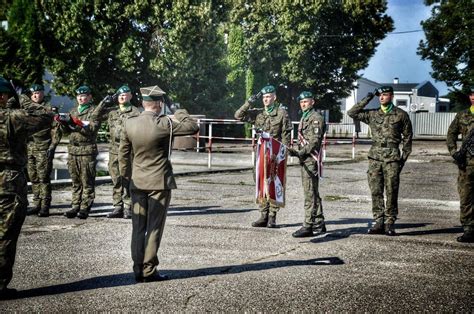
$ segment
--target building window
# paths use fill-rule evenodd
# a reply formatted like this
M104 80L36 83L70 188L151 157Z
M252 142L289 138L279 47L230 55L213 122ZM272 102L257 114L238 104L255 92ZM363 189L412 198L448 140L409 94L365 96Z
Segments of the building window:
M398 107L402 106L406 107L407 105L407 100L397 100L396 102L396 106Z

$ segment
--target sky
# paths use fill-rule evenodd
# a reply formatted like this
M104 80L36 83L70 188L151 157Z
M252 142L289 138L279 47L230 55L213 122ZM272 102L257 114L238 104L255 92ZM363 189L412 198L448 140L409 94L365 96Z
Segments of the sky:
M424 81L429 81L438 89L440 97L448 93L448 88L444 82L437 82L431 77L430 72L432 72L431 63L429 60L423 61L416 53L420 40L425 39L424 32L420 32L401 34L389 34L380 42L376 52L369 62L369 66L358 73L364 77L379 83L388 83L393 82L394 77L398 77L400 83L420 83ZM422 0L388 0L388 6L387 13L394 21L394 30L391 32L397 32L417 30L422 30L420 22L427 19L431 16L431 8L425 5Z

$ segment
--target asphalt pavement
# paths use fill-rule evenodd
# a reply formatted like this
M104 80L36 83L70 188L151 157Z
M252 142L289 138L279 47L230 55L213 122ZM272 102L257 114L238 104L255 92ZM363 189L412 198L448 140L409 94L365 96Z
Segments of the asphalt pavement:
M104 218L112 208L110 183L97 186L96 200L91 216L88 220L68 219L61 214L68 209L71 197L69 188L62 185L53 190L52 216L48 218L27 217L19 241L13 279L9 287L19 289L19 299L0 302L0 312L97 312L335 312L473 312L474 245L458 243L455 239L463 232L459 222L459 204L456 189L456 166L450 162L444 142L415 142L413 154L402 172L399 199L399 219L396 225L399 237L366 234L371 218L371 200L366 178L368 145L358 146L356 160L350 160L350 146L332 146L328 148L328 158L320 188L328 231L325 235L295 240L290 234L300 227L303 219L303 198L299 166L288 166L286 190L286 205L277 216L278 229L250 227L251 222L259 216L254 198L255 190L250 164L240 161L250 155L227 154L213 156L224 161L215 165L214 172L207 172L207 165L190 153L174 153L178 189L174 190L159 255L159 271L172 277L169 281L135 284L130 251L131 220Z

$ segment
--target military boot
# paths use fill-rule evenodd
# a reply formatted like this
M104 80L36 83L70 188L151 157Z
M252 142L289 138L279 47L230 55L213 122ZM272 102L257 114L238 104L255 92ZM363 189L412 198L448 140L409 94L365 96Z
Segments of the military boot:
M313 232L312 227L305 227L303 226L291 235L296 238L306 237L310 237L313 236Z
M126 219L131 219L132 217L132 213L130 209L124 209L123 218Z
M268 223L268 213L266 212L261 212L261 217L257 220L252 223L252 227L266 227Z
M27 211L26 215L28 216L33 215L37 215L40 211L40 206L38 205L36 206L32 207L34 208L29 208Z
M38 217L49 217L49 206L42 206L42 207L38 214Z
M368 234L384 234L384 232L385 232L383 223L375 222L372 226L368 231Z
M123 208L120 206L116 206L113 211L107 215L107 218L122 218L124 214Z
M77 217L80 219L87 219L89 215L89 211L91 210L87 209L82 210L82 209L78 212Z
M395 231L394 224L385 224L385 234L389 236L395 236L397 235Z
M462 236L457 237L457 242L468 243L474 243L474 231L470 230L465 230Z
M64 213L64 217L65 216L68 218L75 218L77 215L79 211L79 209L73 208L69 210Z
M312 227L313 235L321 235L326 233L327 231L325 224L325 222L320 222L322 223L314 224Z
M270 228L275 228L277 227L276 222L276 213L273 215L268 217L267 227Z

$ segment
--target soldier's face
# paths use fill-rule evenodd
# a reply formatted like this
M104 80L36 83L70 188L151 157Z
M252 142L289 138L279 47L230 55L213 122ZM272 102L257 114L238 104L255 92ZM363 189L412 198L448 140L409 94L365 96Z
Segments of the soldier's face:
M33 93L32 91L31 100L34 101L36 103L41 103L43 101L44 97L44 92L42 91L34 91Z
M92 95L90 94L79 94L81 95L77 95L76 98L79 105L85 104L91 101L92 97Z
M275 102L276 98L276 94L274 93L267 93L269 94L264 94L262 98L264 106L266 107L270 106Z
M118 97L118 103L120 104L124 104L130 102L131 98L132 98L132 94L129 92L125 93L121 93Z
M391 101L392 103L393 96L394 95L388 92L384 92L386 93L381 93L379 96L379 100L382 106L383 105L388 105Z
M305 98L307 99L302 99L300 102L300 106L303 112L311 108L313 108L314 104L314 99L310 98Z
M0 95L0 106L2 106L2 107L6 105L8 101L9 97L9 95L10 94L6 93L1 92Z
M471 105L474 105L474 93L471 93L469 97Z

